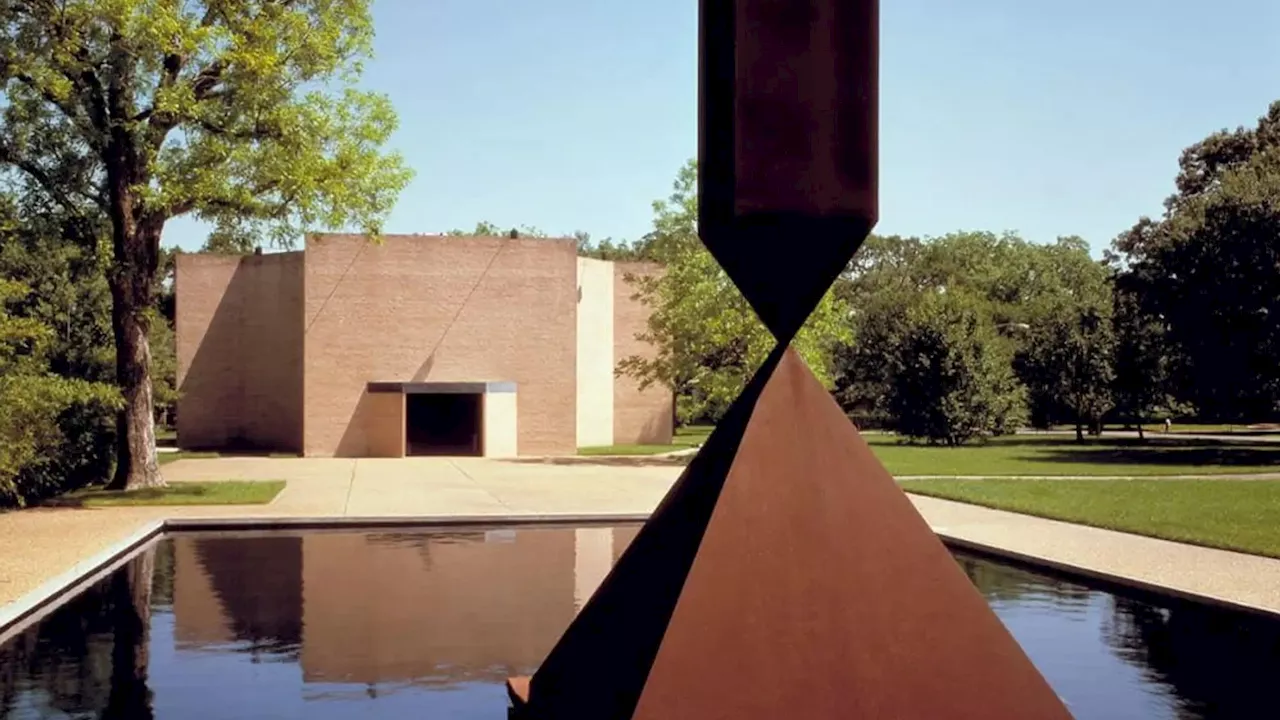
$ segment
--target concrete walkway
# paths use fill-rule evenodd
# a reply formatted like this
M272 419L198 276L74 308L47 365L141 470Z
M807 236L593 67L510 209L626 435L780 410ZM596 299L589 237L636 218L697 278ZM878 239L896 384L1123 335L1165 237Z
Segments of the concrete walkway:
M164 467L170 482L229 479L288 479L289 485L269 506L112 508L106 509L47 508L0 514L0 533L8 550L0 558L0 608L162 518L284 518L399 517L452 515L505 517L556 514L649 514L683 468L640 461L619 465L585 461L539 462L472 459L342 460L316 459L224 458L182 460ZM913 495L915 505L940 536L1095 574L1280 613L1280 560L1192 546Z

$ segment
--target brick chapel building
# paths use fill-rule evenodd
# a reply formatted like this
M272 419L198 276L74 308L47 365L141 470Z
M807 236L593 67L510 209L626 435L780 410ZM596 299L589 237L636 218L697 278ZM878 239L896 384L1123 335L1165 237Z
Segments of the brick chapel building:
M655 271L657 266L579 258L573 240L392 235L373 241L361 235L309 235L303 250L247 256L198 253L178 255L175 279L179 401L177 412L178 444L185 449L255 449L324 457L399 457L409 455L479 455L495 457L572 454L581 446L669 442L672 434L672 395L659 385L644 389L614 371L621 358L655 351L637 338L649 316L627 277Z

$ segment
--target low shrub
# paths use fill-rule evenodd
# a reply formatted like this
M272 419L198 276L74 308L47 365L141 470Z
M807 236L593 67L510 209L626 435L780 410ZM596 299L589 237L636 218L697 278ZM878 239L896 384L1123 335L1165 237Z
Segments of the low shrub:
M47 325L36 318L10 314L9 307L19 304L30 295L26 285L0 277L0 507L20 507L37 499L83 486L109 476L114 438L112 419L121 402L117 390L108 384L64 377L50 371L48 348L55 335Z
M0 507L21 507L35 500L81 487L109 476L113 454L113 418L120 401L116 390L108 385L47 375L10 374L0 377L0 466Z

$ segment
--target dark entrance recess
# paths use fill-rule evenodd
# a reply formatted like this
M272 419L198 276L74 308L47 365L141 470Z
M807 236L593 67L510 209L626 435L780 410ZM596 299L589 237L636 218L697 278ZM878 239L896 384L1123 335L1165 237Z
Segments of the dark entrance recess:
M409 394L405 395L406 411L406 454L410 456L478 456L482 455L482 394L442 393L438 394Z

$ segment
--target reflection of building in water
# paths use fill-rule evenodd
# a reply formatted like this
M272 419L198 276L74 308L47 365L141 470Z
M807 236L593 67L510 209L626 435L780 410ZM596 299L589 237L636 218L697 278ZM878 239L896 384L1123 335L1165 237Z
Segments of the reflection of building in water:
M574 531L575 548L574 573L574 609L575 613L583 607L607 574L613 563L613 531L608 528L579 528Z
M254 650L294 652L301 641L303 543L300 537L264 535L255 537L175 537L173 541L175 559L174 584L175 638L180 648L234 642L248 643Z
M291 651L297 648L306 682L359 683L478 679L501 681L511 673L532 671L544 657L639 529L630 527L429 533L312 533L295 537L270 536L228 539L175 537L175 637L180 648L248 642L254 648Z

